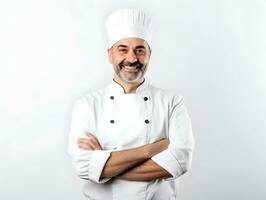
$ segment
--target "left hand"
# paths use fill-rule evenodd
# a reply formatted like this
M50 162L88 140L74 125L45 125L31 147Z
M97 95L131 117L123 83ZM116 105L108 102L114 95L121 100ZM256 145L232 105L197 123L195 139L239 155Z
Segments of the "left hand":
M87 150L92 150L90 151L97 150L101 150L101 147L97 138L92 134L88 132L86 132L86 134L87 138L78 138L78 146L80 149Z

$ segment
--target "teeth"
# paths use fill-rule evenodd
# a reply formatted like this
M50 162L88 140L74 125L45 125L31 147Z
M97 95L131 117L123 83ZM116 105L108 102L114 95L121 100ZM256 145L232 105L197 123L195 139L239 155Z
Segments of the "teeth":
M123 66L127 69L132 70L136 70L138 68L136 67Z

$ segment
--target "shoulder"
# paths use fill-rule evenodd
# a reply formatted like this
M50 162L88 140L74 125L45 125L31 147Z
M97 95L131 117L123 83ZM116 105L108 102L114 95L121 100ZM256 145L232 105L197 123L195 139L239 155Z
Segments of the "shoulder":
M183 104L183 95L179 94L176 92L164 89L151 85L149 85L149 89L151 93L152 96L157 99L160 99L171 106L175 107L175 106Z
M105 94L106 96L107 87L102 88L97 90L90 91L83 95L79 97L74 101L74 105L76 106L83 107L87 107L93 105L93 104L101 102L101 98L102 99Z

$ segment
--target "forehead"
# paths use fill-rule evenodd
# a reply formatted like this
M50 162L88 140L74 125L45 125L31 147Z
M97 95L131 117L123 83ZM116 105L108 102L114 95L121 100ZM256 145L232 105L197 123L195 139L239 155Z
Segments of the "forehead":
M135 47L139 46L143 46L147 48L148 48L148 45L146 41L140 38L126 38L122 39L115 43L114 46L115 47L121 46L121 45L134 48Z

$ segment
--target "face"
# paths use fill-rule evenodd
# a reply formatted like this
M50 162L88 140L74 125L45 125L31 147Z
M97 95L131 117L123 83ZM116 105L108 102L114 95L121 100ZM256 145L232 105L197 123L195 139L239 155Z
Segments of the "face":
M147 43L143 39L137 38L126 38L121 40L116 43L108 50L109 62L113 65L115 73L115 75L119 78L124 82L129 83L136 83L141 81L144 77L149 62L151 51Z

